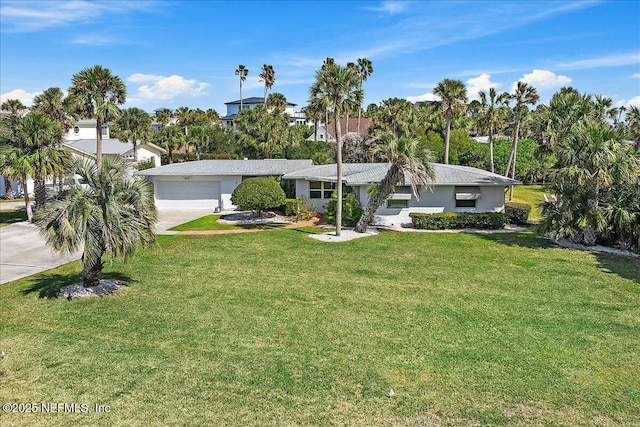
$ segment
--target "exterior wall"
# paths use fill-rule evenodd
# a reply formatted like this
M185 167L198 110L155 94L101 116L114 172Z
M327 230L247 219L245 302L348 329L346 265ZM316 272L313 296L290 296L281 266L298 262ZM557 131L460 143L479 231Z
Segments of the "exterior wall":
M66 141L74 141L82 139L97 139L96 128L95 123L80 122L75 124L67 133L66 137ZM107 126L103 130L103 139L109 139L109 131Z
M137 151L138 161L153 160L155 167L161 166L161 157L160 155L149 150L143 147L138 146ZM133 158L133 150L132 148L131 153L131 158Z

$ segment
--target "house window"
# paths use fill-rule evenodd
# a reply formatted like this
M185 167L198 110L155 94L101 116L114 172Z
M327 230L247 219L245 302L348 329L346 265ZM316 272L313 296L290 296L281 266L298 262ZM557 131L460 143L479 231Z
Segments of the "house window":
M455 192L456 208L476 208L476 204L477 200L480 196L480 188L476 186L471 186L467 187L455 187Z
M75 135L76 133L76 136L79 132L80 131L79 126L74 126L73 131Z
M336 187L336 184L331 182L311 181L310 184L310 190L309 197L312 199L331 199L332 194Z
M409 200L403 199L391 199L387 200L387 208L391 208L395 209L402 208L407 208L409 203Z
M104 136L108 136L108 127L106 126L102 126L101 129L101 135Z

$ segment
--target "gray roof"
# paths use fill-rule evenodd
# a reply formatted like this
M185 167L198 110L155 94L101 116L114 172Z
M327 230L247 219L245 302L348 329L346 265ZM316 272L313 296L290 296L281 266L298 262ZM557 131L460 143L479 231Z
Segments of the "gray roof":
M472 167L432 163L436 177L434 185L459 185L496 186L519 185L519 181L486 171ZM382 180L386 174L389 167L388 163L362 163L350 164L343 164L343 180L348 185L366 185L376 183ZM301 179L336 182L336 164L316 166L305 169L284 174L283 179ZM409 177L405 177L406 183Z
M148 176L193 175L244 175L267 176L280 176L288 172L308 168L312 166L312 160L296 160L274 159L267 159L265 160L206 160L169 164L154 168L141 171L137 174Z
M246 98L242 98L242 104L264 104L264 97L250 97ZM241 102L239 99L234 101L226 102L225 105L233 105L238 104L238 106ZM295 106L298 105L287 101L287 105L290 106Z
M131 143L127 142L123 142L117 139L111 138L111 139L102 139L102 150L103 154L122 155L130 151L133 152L133 147ZM96 154L96 139L82 139L68 142L65 145L79 151L95 156ZM166 152L165 149L151 143L145 143L138 146L145 146L149 148L153 148L157 151L162 152Z

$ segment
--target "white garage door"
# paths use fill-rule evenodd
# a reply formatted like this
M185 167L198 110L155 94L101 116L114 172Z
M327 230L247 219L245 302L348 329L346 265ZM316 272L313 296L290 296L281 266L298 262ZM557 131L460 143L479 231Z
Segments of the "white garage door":
M220 181L195 181L191 180L177 181L161 181L155 180L155 195L157 208L162 209L214 209L219 206L220 194Z

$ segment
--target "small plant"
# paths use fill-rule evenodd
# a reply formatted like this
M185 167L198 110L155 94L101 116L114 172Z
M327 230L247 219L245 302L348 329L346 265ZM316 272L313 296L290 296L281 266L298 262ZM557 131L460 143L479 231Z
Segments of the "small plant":
M285 204L285 194L279 184L275 179L267 177L256 177L247 179L239 184L233 192L231 199L232 203L241 209L255 211L258 216L261 216L264 209L276 208Z
M348 192L344 192L343 195L342 226L352 227L356 225L363 213L363 209L359 201L353 193ZM335 225L336 221L337 193L334 190L331 200L324 206L324 217L326 223Z
M525 203L511 202L505 202L505 213L508 219L508 222L512 224L525 225L528 223L528 218L531 211L531 206Z

